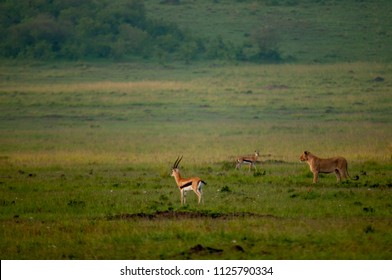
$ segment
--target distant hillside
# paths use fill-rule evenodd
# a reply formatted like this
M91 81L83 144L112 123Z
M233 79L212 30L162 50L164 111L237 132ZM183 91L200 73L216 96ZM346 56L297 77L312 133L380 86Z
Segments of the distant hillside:
M159 1L149 0L145 2L147 12L151 18L158 18L174 22L183 30L187 30L195 36L200 37L206 37L213 41L220 37L224 42L228 41L238 46L244 45L250 47L244 51L251 52L258 39L272 40L272 46L277 48L283 58L300 62L369 61L392 61L392 0L344 0L340 1L318 0L197 0ZM175 5L169 4L174 2L180 3Z
M392 2L385 0L372 1L364 0L331 1L323 0L166 0L98 0L19 0L1 0L0 7L0 57L6 58L52 60L57 59L68 60L97 58L122 61L147 60L165 63L173 61L220 60L271 63L291 62L298 63L318 63L344 61L367 61L388 62L392 61L392 53L390 49L392 42Z

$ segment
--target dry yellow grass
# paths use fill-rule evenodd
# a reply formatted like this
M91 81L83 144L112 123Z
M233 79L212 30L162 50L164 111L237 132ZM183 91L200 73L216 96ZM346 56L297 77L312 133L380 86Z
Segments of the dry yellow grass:
M214 68L204 66L177 70L157 69L153 76L147 71L144 78L135 81L117 80L124 67L108 66L89 67L90 72L78 69L85 77L85 81L69 76L73 72L61 68L47 69L35 72L33 68L25 69L22 76L0 82L2 106L2 155L17 163L32 164L64 164L97 162L118 163L167 163L182 153L191 164L230 160L238 154L249 153L257 149L275 159L296 162L304 148L324 157L341 154L353 161L377 160L386 161L391 159L392 133L390 108L391 104L389 82L392 78L392 66L388 64L352 63L329 65L247 65L218 67ZM377 83L372 80L381 75L386 82ZM64 77L53 82L51 76ZM108 73L103 80L95 77ZM11 73L17 73L17 68L11 68ZM144 72L142 68L138 74L141 78Z

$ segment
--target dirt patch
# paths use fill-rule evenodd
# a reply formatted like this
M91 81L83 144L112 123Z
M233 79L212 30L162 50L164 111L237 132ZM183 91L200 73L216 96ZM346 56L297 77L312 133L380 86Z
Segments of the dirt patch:
M292 162L288 162L283 160L269 159L270 160L266 160L262 163L267 164L292 164Z
M269 90L284 90L289 89L289 87L285 85L277 84L278 85L274 84L272 85L268 85L264 87L264 89Z
M219 254L223 252L223 249L214 248L210 247L205 247L200 244L197 244L197 245L189 249L189 254L204 254L202 253L211 254Z
M376 77L371 81L378 82L383 82L386 80L382 77L378 76Z
M184 251L183 251L178 254L176 254L173 258L193 259L197 259L202 256L217 256L221 255L225 252L229 253L230 254L232 252L236 252L245 253L245 251L243 247L239 245L235 245L235 246L223 249L221 248L216 248L208 246L204 246L200 244L198 244Z
M213 212L205 211L180 211L168 210L166 211L158 211L154 213L135 213L131 214L127 213L123 214L111 215L106 218L109 220L116 220L139 219L159 220L164 219L194 219L203 218L220 219L224 219L243 218L248 217L271 218L275 219L279 217L267 214L259 214L246 212L224 213Z

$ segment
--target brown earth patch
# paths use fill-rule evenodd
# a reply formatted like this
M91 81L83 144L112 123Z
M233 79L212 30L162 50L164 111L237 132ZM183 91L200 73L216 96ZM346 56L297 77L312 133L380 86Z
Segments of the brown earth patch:
M201 256L205 256L220 255L226 251L231 251L245 253L245 251L242 246L238 245L236 245L230 248L220 249L222 248L215 248L207 246L204 246L200 244L198 244L174 256L174 258L178 258L178 257L186 259L196 259L200 257Z
M289 89L289 87L285 85L283 85L277 84L279 85L274 84L272 85L268 85L264 87L264 89L269 90L284 90Z
M146 219L150 220L161 219L195 219L200 218L223 219L243 218L248 217L271 218L277 219L278 217L268 214L261 214L245 212L227 213L222 213L203 211L180 211L169 210L165 211L158 211L154 213L132 213L134 214L127 213L123 214L111 215L106 218L109 220L117 220L140 219Z

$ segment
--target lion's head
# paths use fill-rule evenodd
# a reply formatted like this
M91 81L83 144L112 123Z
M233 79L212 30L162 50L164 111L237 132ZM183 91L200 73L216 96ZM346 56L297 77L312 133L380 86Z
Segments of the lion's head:
M308 155L311 153L307 151L304 151L300 157L300 161L303 161L301 162L306 161L308 160Z

